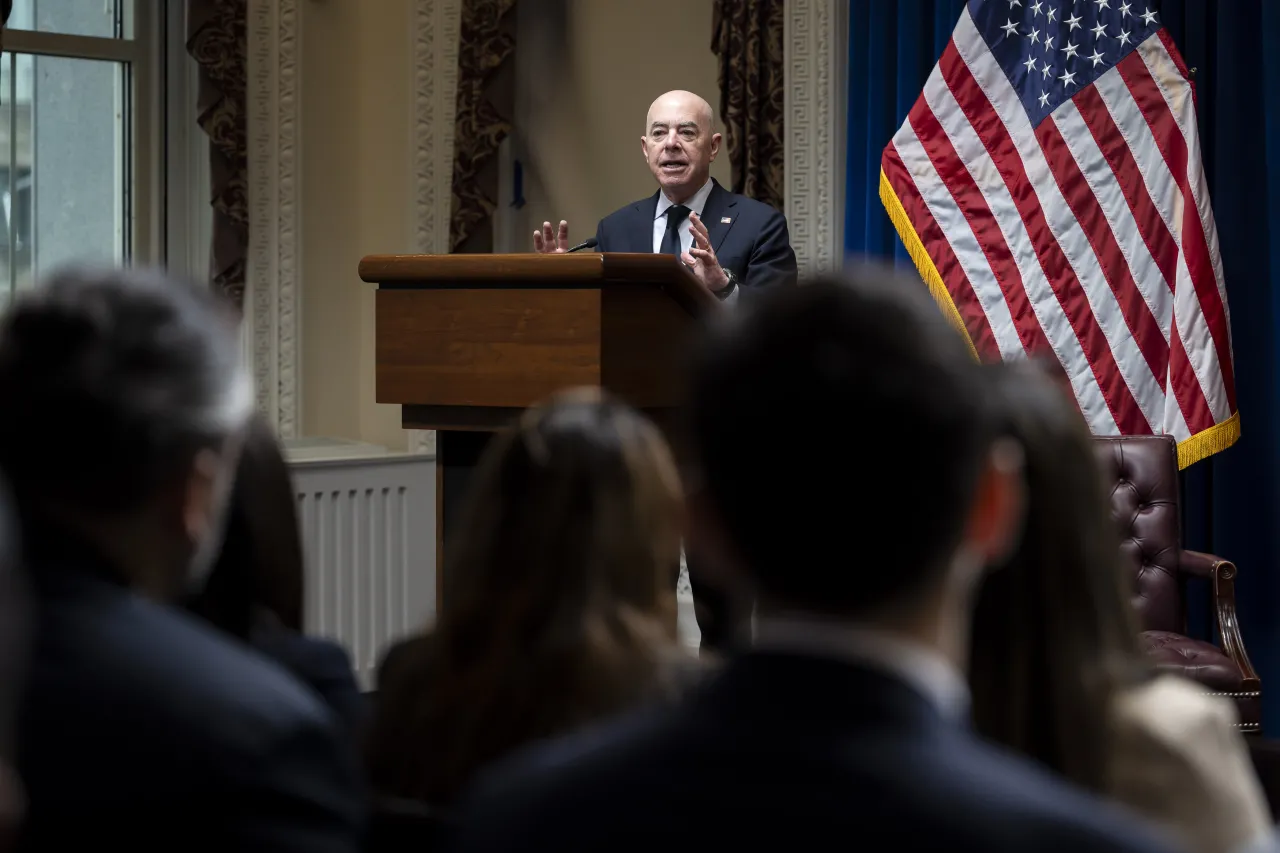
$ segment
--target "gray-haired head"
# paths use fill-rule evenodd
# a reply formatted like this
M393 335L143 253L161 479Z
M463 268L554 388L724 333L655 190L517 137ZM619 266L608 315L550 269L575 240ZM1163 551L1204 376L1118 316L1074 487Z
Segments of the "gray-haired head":
M21 512L92 519L118 519L145 512L159 503L184 504L192 492L192 475L198 467L207 481L221 480L219 462L253 413L253 385L242 362L232 308L205 288L152 270L69 269L56 273L16 301L0 323L0 467L7 476ZM194 521L189 506L165 510L170 528L216 528L216 522Z

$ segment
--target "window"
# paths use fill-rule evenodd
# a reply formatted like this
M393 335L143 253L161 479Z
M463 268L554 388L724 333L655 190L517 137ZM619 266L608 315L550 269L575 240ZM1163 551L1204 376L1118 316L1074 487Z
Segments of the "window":
M0 306L59 264L78 261L120 263L161 260L164 246L163 211L164 170L163 143L165 52L175 3L168 0L15 0L0 64Z

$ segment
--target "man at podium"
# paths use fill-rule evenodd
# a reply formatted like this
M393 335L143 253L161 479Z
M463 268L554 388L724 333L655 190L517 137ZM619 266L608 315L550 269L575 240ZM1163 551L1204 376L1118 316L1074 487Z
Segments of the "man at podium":
M599 222L594 240L578 246L602 252L671 253L681 258L701 285L729 305L744 292L795 281L797 264L784 215L767 204L726 190L710 177L710 165L720 151L722 136L714 129L714 113L708 102L692 92L677 90L661 95L650 105L641 142L644 158L660 189L653 195L622 207ZM728 598L707 581L696 554L688 554L686 560L703 647L720 650L732 642L743 621ZM535 251L542 253L564 253L570 250L567 221L560 221L557 230L547 221L533 236Z
M676 90L662 95L649 107L642 144L643 155L660 188L654 195L627 205L599 221L594 242L582 245L600 252L665 252L680 256L700 283L709 291L727 302L737 300L741 291L794 281L798 269L784 215L767 204L727 191L710 177L710 165L720 151L722 137L714 128L714 113L708 102L691 92ZM568 223L562 220L556 230L549 221L534 233L534 250L543 253L569 252Z

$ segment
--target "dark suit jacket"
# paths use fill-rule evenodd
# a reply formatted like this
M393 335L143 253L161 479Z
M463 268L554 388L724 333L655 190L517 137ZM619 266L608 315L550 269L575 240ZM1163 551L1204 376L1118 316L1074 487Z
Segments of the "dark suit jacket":
M715 180L701 216L720 265L734 273L745 290L792 283L797 273L797 261L790 244L786 220L783 214L766 204L725 190ZM599 222L596 234L596 251L652 253L654 222L659 194L654 195L621 208Z
M919 694L891 677L843 662L783 654L751 653L733 661L682 707L644 712L603 728L526 753L491 772L464 801L453 849L470 853L497 851L807 850L998 851L1154 853L1161 843L1104 803L1073 790L1027 764L985 746L957 724L946 720Z
M95 848L112 846L133 851L358 851L365 817L364 795L354 757L333 716L310 691L273 664L184 613L147 600L111 580L111 571L87 550L59 546L59 554L31 560L37 596L37 635L21 720L19 767L29 799L22 850L79 849L90 838Z
M343 724L353 744L363 731L368 715L368 704L356 680L348 654L342 646L330 640L308 636L288 628L273 620L262 620L251 631L249 639L252 647L281 665L318 694Z

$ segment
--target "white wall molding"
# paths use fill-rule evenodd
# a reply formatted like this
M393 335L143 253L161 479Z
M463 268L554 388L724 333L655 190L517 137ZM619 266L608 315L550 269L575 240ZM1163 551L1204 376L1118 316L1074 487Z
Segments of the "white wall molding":
M413 40L413 114L411 149L414 192L412 198L413 251L426 254L444 254L449 252L449 231L452 197L452 174L461 10L461 0L414 0L410 32ZM409 435L409 447L412 452L435 454L435 432L412 430Z
M838 268L842 255L843 220L844 98L845 51L848 0L785 0L784 53L787 215L792 243L802 273L824 272Z
M259 406L283 438L299 434L300 354L300 192L299 179L300 161L301 99L299 89L301 53L300 0L249 0L247 28L248 70L248 200L250 219L250 236L245 303L245 323Z

